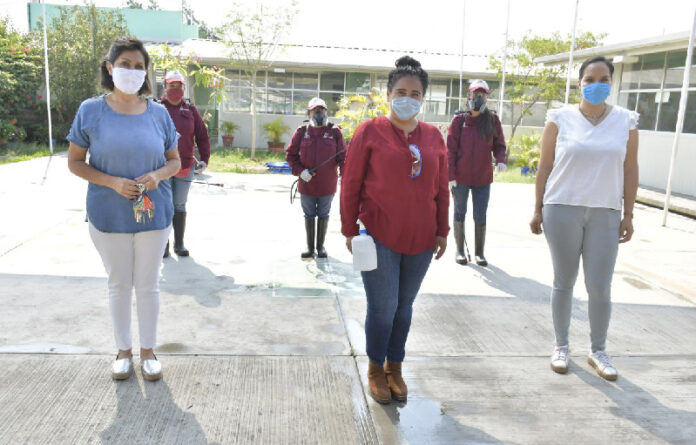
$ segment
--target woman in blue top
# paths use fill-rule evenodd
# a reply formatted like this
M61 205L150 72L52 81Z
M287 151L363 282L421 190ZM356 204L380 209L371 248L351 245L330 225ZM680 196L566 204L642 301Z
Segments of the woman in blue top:
M68 166L71 172L89 182L86 201L90 235L102 259L108 276L109 302L118 354L112 368L113 379L127 379L132 373L131 301L133 288L136 294L140 339L141 369L145 380L161 379L162 369L154 354L159 303L159 272L163 251L171 229L173 206L169 178L181 168L177 147L178 135L166 108L143 97L151 92L147 73L149 57L141 41L130 38L120 38L113 43L101 66L101 85L111 93L83 101L77 113L69 134ZM90 155L88 164L85 157L89 150Z

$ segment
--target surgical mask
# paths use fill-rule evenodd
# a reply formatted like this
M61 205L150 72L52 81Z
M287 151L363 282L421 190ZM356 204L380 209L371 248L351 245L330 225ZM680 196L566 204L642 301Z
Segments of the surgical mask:
M147 73L143 70L135 69L132 70L118 67L114 67L112 76L115 87L127 94L135 94L139 91L143 84Z
M478 95L472 99L468 100L468 105L470 109L470 110L484 112L486 108L487 107L486 102L482 96Z
M421 106L421 102L417 100L410 97L398 97L392 100L392 110L394 111L398 118L405 121L411 119L419 113Z
M166 89L166 94L167 98L170 102L177 103L182 99L184 95L184 91L183 88L170 88Z
M586 85L582 90L583 98L594 105L598 105L605 101L608 96L609 96L611 87L609 84L601 82L597 82Z
M311 119L313 126L319 127L324 125L326 120L326 117L324 113L317 112Z

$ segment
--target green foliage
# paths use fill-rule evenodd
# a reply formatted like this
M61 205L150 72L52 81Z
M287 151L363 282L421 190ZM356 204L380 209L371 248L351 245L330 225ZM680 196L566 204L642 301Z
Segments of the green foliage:
M262 151L255 154L252 159L250 150L223 148L213 148L211 152L210 162L207 168L212 172L254 173L268 173L268 169L265 165L266 162L281 162L285 160L285 152L275 153Z
M34 125L40 120L39 115L41 100L40 90L42 81L42 75L41 48L34 45L29 36L23 35L12 28L8 18L0 18L0 134L0 139L11 140L23 140L26 136L25 128Z
M538 133L533 133L531 134L522 134L517 136L509 141L510 151L510 159L509 164L520 167L525 166L529 167L533 170L537 170L540 156L540 139L541 135Z
M357 95L345 95L339 102L339 108L335 116L341 118L340 127L346 142L350 141L359 124L370 119L387 114L389 110L386 98L382 96L376 88L373 88L368 97Z
M107 53L110 46L117 38L130 35L123 15L117 11L99 12L94 5L82 7L62 8L59 16L53 19L51 24L47 29L47 39L50 50L49 61L52 106L55 116L56 135L62 136L61 132L68 128L81 102L90 97L97 95L99 91L99 80L101 60ZM42 31L38 31L33 35L38 47L42 47ZM41 25L37 29L42 30Z
M240 128L239 125L233 122L229 121L226 121L221 123L221 128L222 134L226 135L227 136L232 136L236 131L236 130Z
M225 91L224 78L224 71L221 67L201 65L201 58L192 53L187 55L182 55L175 52L166 42L152 49L149 53L151 58L151 62L155 70L160 69L167 71L178 70L185 76L193 76L195 85L211 89L211 93L209 99L209 103L220 105L226 96Z
M16 120L8 121L0 120L0 143L4 143L10 141L23 141L26 137L26 133L23 128L16 125L17 121Z
M40 144L34 142L30 143L20 142L4 147L0 147L0 164L14 163L45 156L49 156L51 154L48 146ZM67 151L68 147L67 145L54 146L54 153Z
M508 55L506 71L512 83L505 88L505 96L516 105L521 106L522 110L512 129L512 137L524 116L531 114L531 107L538 102L550 103L555 100L564 100L566 82L567 64L547 65L541 65L535 62L538 57L568 52L571 45L571 36L562 37L557 31L547 37L536 35L531 35L531 31L519 41L508 41ZM576 36L575 51L598 46L607 34L594 34L589 31ZM498 78L502 80L503 57L491 56L489 60L489 68L496 70Z
M270 142L279 143L283 141L281 139L283 134L290 134L290 128L283 123L282 116L273 121L262 125L267 137Z

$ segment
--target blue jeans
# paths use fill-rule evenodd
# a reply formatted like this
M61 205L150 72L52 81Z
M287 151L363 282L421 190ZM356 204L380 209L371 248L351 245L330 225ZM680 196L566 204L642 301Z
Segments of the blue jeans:
M376 270L361 273L367 298L367 313L365 322L366 350L370 360L380 365L384 363L385 357L392 362L403 362L405 355L405 346L410 328L412 315L412 306L432 259L433 253L430 249L415 255L400 254L386 247L375 239L378 265Z
M490 184L483 186L477 187L459 184L454 187L454 221L464 221L467 209L469 191L471 191L473 198L473 211L475 226L486 226L486 216L490 193Z
M193 166L187 176L180 178L173 176L170 178L174 208L174 212L185 212L187 199L192 180L194 176L194 169Z
M301 204L306 219L311 219L317 217L323 220L329 219L329 215L334 195L330 195L321 197L315 197L301 194Z

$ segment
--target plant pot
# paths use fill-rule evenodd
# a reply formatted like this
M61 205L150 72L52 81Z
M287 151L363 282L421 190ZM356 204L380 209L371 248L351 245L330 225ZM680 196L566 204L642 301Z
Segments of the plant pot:
M268 141L268 146L269 152L274 153L279 153L283 152L285 144L282 142L274 142Z
M224 147L226 147L230 148L233 146L234 136L232 135L223 135L222 138Z

